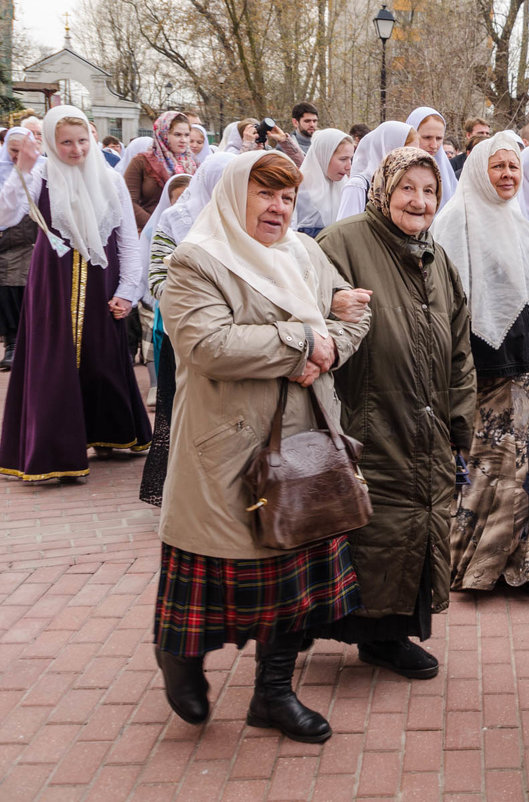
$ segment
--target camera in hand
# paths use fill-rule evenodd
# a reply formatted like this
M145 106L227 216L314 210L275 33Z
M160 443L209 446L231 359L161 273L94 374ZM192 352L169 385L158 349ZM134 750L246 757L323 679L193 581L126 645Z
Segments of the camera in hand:
M255 129L258 134L257 143L266 144L268 131L272 130L275 126L275 122L272 118L266 117L259 123L255 125Z

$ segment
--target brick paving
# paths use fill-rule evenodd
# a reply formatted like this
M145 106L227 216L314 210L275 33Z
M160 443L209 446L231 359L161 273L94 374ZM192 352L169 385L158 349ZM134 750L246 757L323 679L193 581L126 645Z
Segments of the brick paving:
M529 802L527 769L529 750L529 597L525 591L501 588L490 594L453 594L449 612L434 618L434 636L427 646L442 662L439 677L429 681L411 681L359 663L356 648L321 640L297 661L296 684L302 700L329 716L335 735L324 746L295 743L273 731L246 727L244 717L253 682L253 646L239 652L230 646L207 657L206 667L213 702L211 719L203 728L186 724L169 710L151 646L151 621L156 588L159 545L156 533L158 512L137 499L144 457L124 457L106 462L90 459L92 472L85 483L69 487L52 482L32 487L0 477L0 683L0 802L213 802L310 800L314 802L380 802L478 802ZM0 409L9 375L0 374ZM144 395L147 391L145 369L136 367Z

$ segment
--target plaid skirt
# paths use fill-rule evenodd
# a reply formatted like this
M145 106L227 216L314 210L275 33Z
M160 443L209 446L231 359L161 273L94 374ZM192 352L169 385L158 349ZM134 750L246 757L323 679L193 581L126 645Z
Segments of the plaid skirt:
M224 559L199 555L162 543L161 571L155 617L154 642L162 650L180 656L200 656L209 651L221 648L226 643L234 643L240 648L251 638L265 643L286 632L307 630L331 623L361 607L360 595L347 537L341 536L292 553L263 559L247 560Z

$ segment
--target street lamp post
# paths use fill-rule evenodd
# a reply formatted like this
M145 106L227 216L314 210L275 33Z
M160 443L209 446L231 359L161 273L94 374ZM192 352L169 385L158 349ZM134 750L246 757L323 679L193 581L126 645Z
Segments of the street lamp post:
M165 91L166 93L165 104L168 110L169 109L169 105L170 97L173 91L173 85L171 81L168 81L165 86Z
M219 142L222 137L224 129L224 110L223 91L223 87L227 77L222 75L218 78L218 82L220 86L219 105Z
M383 4L377 15L373 20L377 34L382 43L382 58L380 88L380 114L381 122L385 122L386 116L386 42L391 37L394 24L396 20L392 13L387 9L386 4Z

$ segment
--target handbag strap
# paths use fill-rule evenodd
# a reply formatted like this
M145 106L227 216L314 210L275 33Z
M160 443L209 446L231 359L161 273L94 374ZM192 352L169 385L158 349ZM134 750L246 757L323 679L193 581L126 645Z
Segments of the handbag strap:
M288 395L288 379L282 378L280 385L280 391L278 403L272 422L271 432L269 440L270 464L277 468L280 464L282 421ZM338 432L318 398L312 385L308 388L313 409L318 427L323 430L327 430L332 441L337 450L343 450L345 445Z

